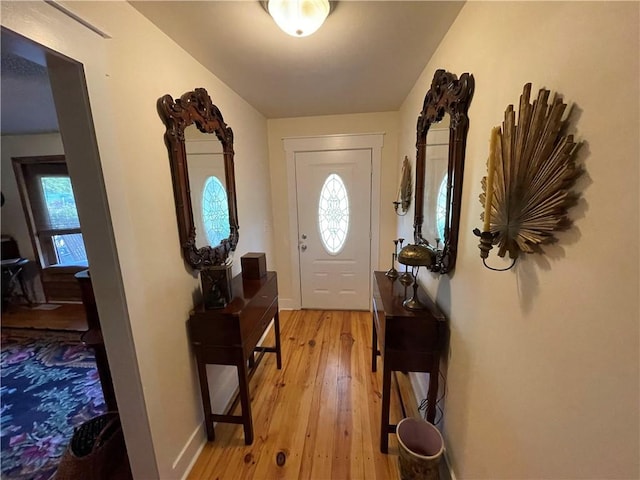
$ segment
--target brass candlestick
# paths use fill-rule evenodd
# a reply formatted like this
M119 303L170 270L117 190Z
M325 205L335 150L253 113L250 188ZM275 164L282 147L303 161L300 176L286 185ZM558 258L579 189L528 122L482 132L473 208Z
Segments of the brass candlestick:
M399 279L400 283L406 287L410 286L413 282L413 278L411 274L408 271L407 265L405 265L405 269L404 273L401 274ZM401 242L405 240L400 238ZM401 244L401 253L402 251L402 242ZM401 262L399 261L399 263L403 263Z
M394 280L399 276L398 272L395 267L395 263L397 256L397 250L400 239L393 240L395 248L394 254L393 252L392 256L392 264L391 268L387 271L385 275L390 278Z

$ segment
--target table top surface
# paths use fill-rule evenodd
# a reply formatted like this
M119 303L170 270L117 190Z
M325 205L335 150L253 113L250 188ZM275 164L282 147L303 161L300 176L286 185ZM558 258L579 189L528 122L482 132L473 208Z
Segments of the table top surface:
M258 279L252 279L244 278L241 273L235 276L232 280L232 289L233 297L226 307L217 309L206 310L203 303L198 304L191 313L215 312L217 314L239 314L243 309L262 288L263 286L277 277L276 272L272 271L268 271L265 276Z
M435 320L442 321L446 320L444 315L420 285L417 292L418 298L425 307L423 310L409 310L403 306L403 301L408 298L413 294L413 286L406 287L400 283L398 279L391 279L385 275L385 272L375 270L374 275L378 288L382 302L382 306L387 316L404 317L424 317L426 313Z

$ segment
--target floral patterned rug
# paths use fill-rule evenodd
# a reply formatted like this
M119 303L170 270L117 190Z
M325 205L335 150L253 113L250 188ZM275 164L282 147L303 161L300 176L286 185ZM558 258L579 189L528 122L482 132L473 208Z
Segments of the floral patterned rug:
M59 461L73 434L74 427L106 411L93 353L81 344L78 333L25 330L3 330L1 336L0 396L1 478L7 480L49 480L55 472Z

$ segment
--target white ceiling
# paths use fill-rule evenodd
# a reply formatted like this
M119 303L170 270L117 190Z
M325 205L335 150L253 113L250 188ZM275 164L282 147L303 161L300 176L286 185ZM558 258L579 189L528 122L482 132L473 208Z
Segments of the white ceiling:
M310 37L294 38L284 33L277 27L260 2L256 1L130 1L132 5L200 62L268 118L277 118L334 114L394 111L398 109L462 7L463 1L363 1L345 0L338 2L322 27ZM176 96L184 92L171 92Z
M19 39L3 30L0 39L1 52L0 57L0 96L1 113L0 130L3 135L34 133L46 133L58 131L58 124L50 84L43 52L24 41Z
M275 118L389 111L398 109L462 7L463 1L375 1L343 0L334 4L334 9L318 32L308 37L295 38L281 32L258 0L211 1L130 1L134 7L219 78L268 118ZM2 135L57 131L57 120L44 60L38 57L37 47L2 31L1 97L2 113L0 128ZM166 92L178 97L182 92ZM216 92L209 92L215 101Z

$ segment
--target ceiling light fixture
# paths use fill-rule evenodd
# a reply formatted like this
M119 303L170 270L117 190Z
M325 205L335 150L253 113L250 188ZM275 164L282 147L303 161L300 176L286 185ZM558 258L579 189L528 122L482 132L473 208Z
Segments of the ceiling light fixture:
M332 9L330 2L327 0L267 0L267 10L279 27L286 33L295 37L302 37L309 36L320 28Z

